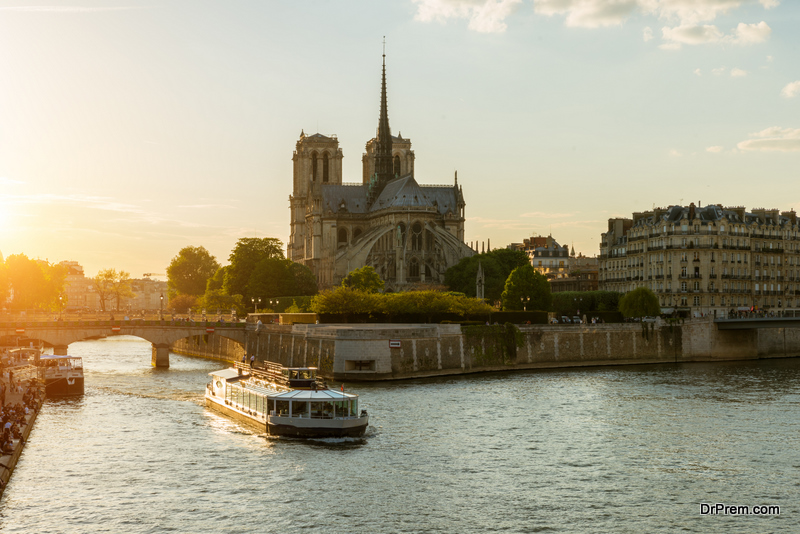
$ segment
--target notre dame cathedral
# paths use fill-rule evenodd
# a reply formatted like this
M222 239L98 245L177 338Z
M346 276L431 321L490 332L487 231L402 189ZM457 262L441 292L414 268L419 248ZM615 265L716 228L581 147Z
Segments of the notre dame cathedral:
M363 174L361 183L343 183L342 178L342 153L335 135L300 135L293 157L293 193L290 197L291 229L288 251L288 259L307 265L316 276L320 290L337 285L351 271L370 264L386 283L386 290L393 291L443 283L445 270L475 252L464 243L465 202L456 174L453 185L419 185L414 176L414 155L410 139L391 136L387 107L385 54L382 73L380 114L376 137L366 143L366 153L362 156Z

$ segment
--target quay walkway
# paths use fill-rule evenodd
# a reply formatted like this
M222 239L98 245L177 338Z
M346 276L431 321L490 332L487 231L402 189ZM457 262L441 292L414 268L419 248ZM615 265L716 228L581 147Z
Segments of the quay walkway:
M22 453L24 446L27 441L39 412L42 406L44 397L44 389L40 389L40 399L36 405L25 418L25 423L21 429L22 439L12 439L13 450L10 454L0 453L0 488L0 498L1 498ZM14 371L13 367L4 369L0 375L0 379L6 388L5 406L10 406L22 402L23 395L15 391L9 391L8 379L6 376L6 370Z

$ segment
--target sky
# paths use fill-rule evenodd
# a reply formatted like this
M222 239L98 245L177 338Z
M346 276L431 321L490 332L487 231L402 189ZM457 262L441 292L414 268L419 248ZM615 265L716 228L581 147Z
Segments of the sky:
M466 241L490 242L493 249L535 235L548 235L586 255L596 255L608 219L668 205L693 203L800 210L800 2L789 0L523 0L173 1L0 1L0 252L52 261L76 260L90 277L106 267L161 276L183 246L205 246L223 265L240 237L274 237L288 243L293 150L301 131L339 136L345 182L361 182L361 156L378 123L382 45L385 36L389 117L393 134L410 138L416 155L415 176L420 184L451 184L456 170L466 201Z

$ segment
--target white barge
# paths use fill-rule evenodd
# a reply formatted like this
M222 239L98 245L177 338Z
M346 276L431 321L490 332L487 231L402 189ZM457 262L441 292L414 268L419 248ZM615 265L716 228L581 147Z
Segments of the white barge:
M271 435L299 437L357 437L363 435L367 428L369 419L366 409L359 412L357 395L327 388L324 383L316 377L316 368L284 368L266 361L264 368L251 368L239 363L236 367L209 373L211 381L207 386L205 396L207 406L226 415L262 430Z

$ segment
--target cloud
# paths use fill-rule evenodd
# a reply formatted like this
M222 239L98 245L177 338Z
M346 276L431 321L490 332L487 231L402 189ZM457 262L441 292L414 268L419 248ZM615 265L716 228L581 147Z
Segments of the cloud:
M737 68L733 68L730 73L731 77L742 77L747 76L747 71Z
M681 157L682 155L679 151L675 149L671 149L668 154L672 157Z
M712 153L719 153L723 151L723 147L721 146L711 146L706 148L706 151Z
M726 37L727 41L735 44L744 45L764 42L768 39L772 31L766 22L762 21L756 24L750 24L740 23L733 31L732 35Z
M800 128L796 129L776 127L771 127L749 135L754 139L745 140L737 144L738 149L745 151L781 151L785 152L800 151Z
M698 68L693 71L695 75L700 76L702 76L702 72L701 69Z
M0 186L11 185L19 184L23 184L24 182L17 180L12 179L5 177L0 177Z
M534 4L534 12L547 16L560 15L565 15L565 24L570 27L578 27L593 28L620 25L640 7L640 0L536 0Z
M800 94L800 80L787 84L781 91L781 95L786 98L792 98L798 94Z
M505 19L509 17L517 6L523 0L411 0L417 7L416 20L423 22L435 22L444 23L449 19L469 19L468 29L483 33L502 33L508 28Z
M720 67L718 68L712 69L712 73L717 76L719 76L723 74L725 72L726 68L724 67Z
M653 39L653 33L651 28L649 27L645 27L643 31L643 39L646 43L647 42Z
M704 25L686 24L675 27L662 27L662 37L666 42L680 45L723 44L746 45L764 42L770 35L772 30L765 21L755 24L749 24L741 23L727 35L714 25Z
M120 6L114 7L110 6L104 7L65 6L11 6L9 7L0 7L0 11L32 12L45 13L89 13L100 12L119 11L145 9L145 6Z

